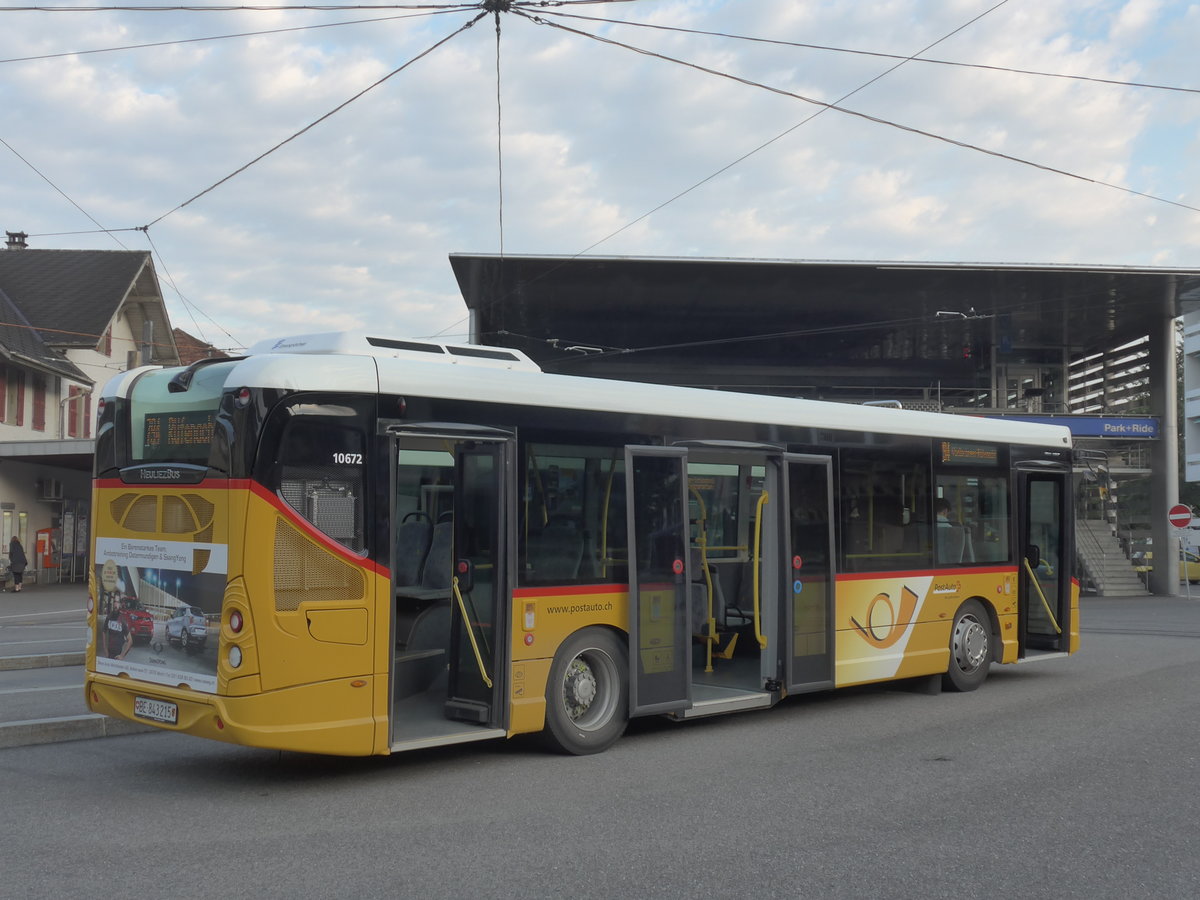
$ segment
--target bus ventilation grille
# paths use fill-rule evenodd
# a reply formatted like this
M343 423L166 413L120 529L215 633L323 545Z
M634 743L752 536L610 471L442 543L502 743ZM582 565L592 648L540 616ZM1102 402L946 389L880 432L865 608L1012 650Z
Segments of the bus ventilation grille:
M361 600L365 597L366 583L363 574L313 542L281 517L276 524L274 547L275 564L274 571L275 607L277 611L296 611L302 602L335 602Z
M188 535L190 539L201 542L211 542L214 529L215 505L198 494L171 495L139 495L130 493L118 496L111 501L109 508L112 519L129 531L140 533ZM161 525L159 520L161 502Z

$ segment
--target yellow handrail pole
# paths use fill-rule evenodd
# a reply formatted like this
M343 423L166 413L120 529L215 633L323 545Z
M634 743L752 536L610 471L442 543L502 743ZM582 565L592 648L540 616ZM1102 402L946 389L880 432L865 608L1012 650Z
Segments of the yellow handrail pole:
M713 606L714 594L712 580L707 558L706 533L706 508L701 495L696 489L690 487L690 491L695 497L699 508L698 529L698 536L697 540L702 570L704 574L707 591L707 619L708 632L705 637L706 641L706 665L705 672L710 674L713 670L712 663L713 646L716 639L716 624Z
M602 577L606 577L608 565L607 530L607 525L610 507L612 490L616 467L616 459L614 455L606 484L604 500L602 510L600 533L601 537L600 556Z
M1039 584L1034 571L1029 562L1028 558L1023 558L1024 566L1030 577L1031 583L1036 591L1057 633L1061 635L1062 631Z
M475 637L473 628L469 619L463 598L459 588L459 579L455 575L452 579L452 590L462 616L467 635L473 651L481 677L487 687L491 688L494 684L488 675Z
M768 641L761 631L760 610L760 582L762 521L763 509L768 501L768 493L765 489L760 496L757 504L754 542L753 579L753 590L755 635L761 649L766 649Z

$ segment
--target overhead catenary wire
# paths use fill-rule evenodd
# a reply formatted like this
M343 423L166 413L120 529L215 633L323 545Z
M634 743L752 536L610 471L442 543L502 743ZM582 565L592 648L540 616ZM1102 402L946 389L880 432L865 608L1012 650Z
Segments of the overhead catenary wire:
M518 5L539 8L637 2L642 0L523 0L483 0L483 2L469 2L434 4L343 4L333 5L304 4L208 5L204 6L186 5L148 5L58 6L45 5L0 7L0 12L52 12L59 13L82 12L249 12L304 11L337 12L351 10L453 10L484 9L488 11L506 11L512 6Z
M174 213L182 209L248 169L263 159L331 117L369 92L387 81L472 26L488 13L480 12L479 14L414 57L374 82L331 110L211 185L156 218L140 228L148 229Z
M408 9L417 8L409 5L390 5L386 6L348 6L326 7L314 7L310 6L298 7L271 7L277 9L283 8L296 9L326 9L330 10L365 9L395 9L399 8ZM557 3L528 3L514 2L511 6L521 10L545 7L556 6L583 5L582 1L578 4L574 4L565 2ZM456 4L452 6L448 5L443 5L437 8L442 11L461 11L465 9L479 9L481 4L475 3L473 4ZM500 126L499 115L500 111L499 104L499 82L497 85L497 94L498 132L497 146L498 158L498 163L502 166L501 144L499 138L499 124ZM503 211L502 204L503 200L502 189L503 181L501 172L499 180L501 187L501 208L500 212L501 228L501 250L503 254ZM805 100L807 102L815 102L822 106L822 108L817 114L825 112L832 108L837 109L833 104L821 104L820 101L814 101L801 97L797 99ZM205 191L183 204L175 208L177 209L181 208L206 193L208 191ZM224 180L226 180L241 171L243 171L251 165L258 161L257 159L251 162L237 172L233 173ZM499 4L493 4L492 12L496 14L498 20L498 14L501 9ZM105 229L101 228L101 232L110 233L114 231L133 230L131 229ZM915 57L895 57L895 58L907 60L926 61L914 56ZM164 7L161 9L195 9L195 7L176 7L170 8ZM551 13L549 9L543 9L542 11L548 14L559 15L566 15L566 13ZM582 251L579 255L586 253L603 241L594 244L586 250ZM141 7L105 7L106 9L110 8L117 9L115 8L130 9L128 8L142 9ZM665 203L657 207L645 215L649 215L666 205ZM217 8L213 7L202 7L205 12ZM497 76L499 79L499 54L497 60ZM722 169L721 172L714 173L714 175L709 177L716 177L726 170ZM419 8L426 9L430 8L430 5L424 4ZM149 228L149 226L142 226L142 228L135 230L145 230ZM1191 210L1194 207L1189 207L1183 204L1174 204L1183 206ZM236 9L251 9L251 7L236 7ZM1115 187L1111 185L1106 185L1102 182L1093 182L1106 186ZM217 185L214 185L207 190L211 190L222 182L218 182ZM267 153L269 153L283 145L281 144ZM302 131L293 136L293 138L304 132ZM601 2L611 2L611 0L601 0ZM158 218L154 224L161 220L163 217ZM666 203L674 202L672 201L677 198L673 198ZM1090 181L1094 180L1085 178L1082 180ZM1136 194L1139 192L1133 191L1128 192ZM254 7L258 9L262 9L266 7ZM309 26L312 27L326 27L324 26ZM1162 199L1160 198L1150 197L1153 199ZM845 110L839 110L837 111L848 112ZM771 88L766 88L769 90L775 90ZM1064 173L1063 174L1070 175L1071 173ZM682 63L686 65L691 65L687 63ZM1041 168L1048 168L1046 167L1038 166ZM1081 177L1072 175L1071 177ZM614 21L612 20L602 20L605 21ZM507 8L503 11L509 11ZM896 126L900 128L905 126ZM343 24L341 23L332 23L335 24ZM170 213L164 214L169 216ZM71 8L75 10L79 8ZM546 25L550 23L542 23ZM713 73L717 75L721 73ZM725 76L729 78L733 76ZM751 84L749 81L745 83ZM1168 203L1172 201L1164 201ZM885 123L888 124L895 124L893 123ZM1150 195L1142 195L1145 196L1152 196ZM313 125L318 124L314 122ZM634 221L641 221L639 219ZM571 28L566 30L572 30ZM710 69L705 71L711 71ZM762 87L766 87L764 84ZM840 102L839 100L834 102ZM335 113L338 110L334 110ZM951 143L957 143L956 141ZM311 129L312 125L309 126ZM677 195L682 196L683 194ZM99 225L98 221L96 224ZM268 154L263 154L264 156ZM615 234L619 232L614 232ZM257 158L261 159L262 157ZM175 210L170 211L174 212ZM603 239L607 240L608 238ZM646 217L644 216L640 218Z
M693 29L656 23L598 17L547 9L542 11L544 15L588 21L610 25L621 25L660 31L707 36L778 46L821 51L935 65L1085 82L1180 93L1200 93L1200 89L1180 86L1020 68L1008 66L929 58L919 55L911 56L875 51L751 36L732 33Z
M223 326L188 299L178 287L149 231L145 230L145 235L154 256L158 261L160 267L168 283L182 302L199 334L200 338L211 345L197 319L195 314L197 310L216 326L231 342L231 346L243 347L244 345L231 335Z
M742 155L645 212L569 257L573 260L581 257L664 208L720 176L769 146L777 142L827 111L821 109ZM900 68L907 61L947 40L1007 3L1009 0L1000 1L919 50L913 56L904 59L839 97L836 102L840 103ZM501 301L506 298L502 295L489 302L489 306ZM461 319L446 328L443 332L455 327L465 320ZM551 270L539 277L546 277L555 270ZM536 22L537 17L527 17Z
M165 47L271 35L394 21L433 16L462 11L467 7L461 7L419 12L401 15L349 20L283 28L205 36L92 49L65 51L48 54L0 59L0 64L39 61L68 57Z
M495 19L495 35L496 113L497 175L498 213L498 230L499 250L502 257L504 253L504 188L502 110L501 71L501 23L499 9L494 11Z
M107 229L47 176L35 166L4 139L0 137L0 142L15 156L88 219L100 230L96 233L104 233L110 235L116 243L124 249L128 249L113 232L119 230L133 230L131 229Z
M679 65L782 96L788 97L849 116L941 142L961 148L1043 171L1195 212L1200 212L1200 207L1091 177L964 141L842 106L835 102L828 102L711 68L692 62L574 28L536 16L527 16L531 21L628 50L649 57Z

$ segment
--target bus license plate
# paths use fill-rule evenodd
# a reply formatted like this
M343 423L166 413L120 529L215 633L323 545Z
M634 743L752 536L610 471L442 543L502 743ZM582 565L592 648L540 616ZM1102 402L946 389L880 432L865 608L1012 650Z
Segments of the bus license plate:
M178 716L178 707L176 703L148 698L135 696L134 712L136 716L150 720L172 724L176 724Z

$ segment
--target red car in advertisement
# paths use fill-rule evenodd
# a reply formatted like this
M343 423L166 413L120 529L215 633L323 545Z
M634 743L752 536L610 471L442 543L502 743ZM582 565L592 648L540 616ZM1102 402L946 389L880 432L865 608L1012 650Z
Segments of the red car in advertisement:
M121 602L120 618L128 627L134 644L150 642L153 636L154 620L151 614L142 609L136 598L125 597Z

